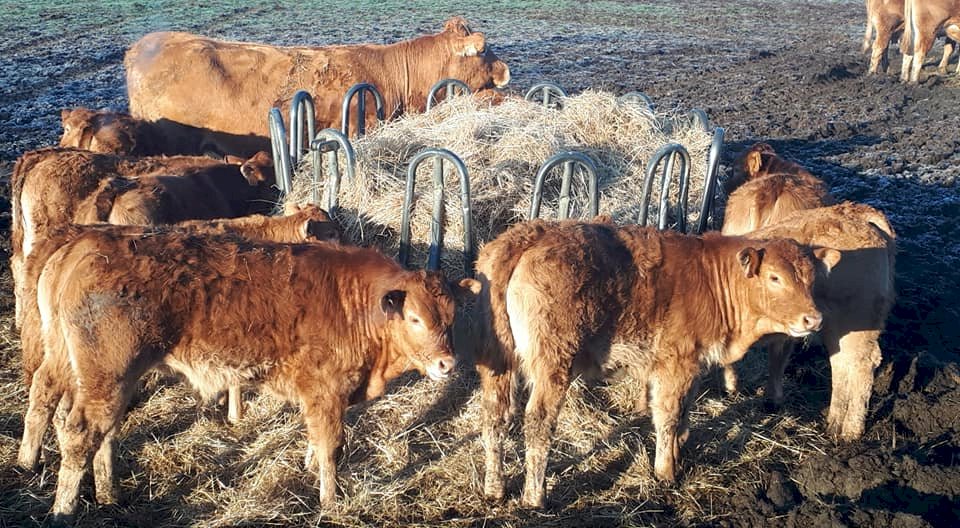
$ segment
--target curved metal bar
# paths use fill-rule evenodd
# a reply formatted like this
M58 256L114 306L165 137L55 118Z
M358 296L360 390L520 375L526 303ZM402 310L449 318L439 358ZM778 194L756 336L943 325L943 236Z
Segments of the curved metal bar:
M428 158L436 158L433 174L434 196L431 226L430 246L427 269L434 270L440 269L440 258L443 242L443 215L444 211L443 180L443 160L449 161L453 164L460 177L460 194L464 233L464 270L467 276L472 277L475 257L475 250L473 238L473 224L468 171L462 160L450 150L435 148L427 148L416 155L409 163L402 213L402 219L398 260L404 267L408 264L410 249L410 221L416 175L419 165Z
M708 222L711 218L715 221L715 207L719 168L720 159L722 154L723 144L725 132L723 128L717 127L714 134L710 150L708 155L706 180L704 186L704 194L701 206L697 230L698 235L706 230Z
M706 113L702 110L697 108L693 108L688 114L691 119L695 122L699 123L704 131L710 132L710 125L709 118Z
M448 78L439 81L431 88L428 94L426 105L426 111L428 111L435 105L436 97L440 90L446 88L446 98L448 100L456 95L469 95L471 91L468 85L459 79Z
M617 98L618 101L626 103L632 103L636 104L641 103L645 105L651 112L654 110L655 106L651 98L642 92L633 91L622 95Z
M313 164L313 192L312 199L314 204L320 204L319 182L322 176L322 164L323 154L329 153L330 178L325 188L324 208L332 215L338 207L338 200L340 184L342 178L339 164L338 151L343 150L346 163L346 177L349 182L355 181L356 154L347 137L337 129L327 128L319 132L310 146Z
M283 194L289 193L292 188L292 162L290 158L290 154L286 144L286 132L280 110L276 108L272 108L269 112L268 117L268 123L270 132L273 157L277 183L279 188Z
M561 188L558 211L558 219L565 219L569 217L570 192L571 181L574 170L574 164L581 165L589 174L588 189L591 216L597 216L599 212L598 171L595 162L585 154L573 151L559 153L550 158L542 165L537 174L528 219L532 220L538 217L542 199L543 187L546 176L552 169L562 162L565 164Z
M526 92L524 99L528 101L534 101L538 94L540 94L543 106L550 108L557 108L562 107L561 99L567 97L567 93L557 84L550 82L543 82L535 85ZM557 100L552 100L554 98Z
M382 95L375 86L369 83L359 83L352 86L346 93L343 99L341 111L341 131L344 135L349 137L350 106L353 97L359 94L359 98L357 102L357 132L356 136L359 137L365 134L365 117L366 103L365 101L366 93L372 94L375 101L377 119L381 122L385 121L384 102Z
M304 153L304 132L306 128L307 135L306 144L309 148L316 134L315 104L310 94L303 90L295 92L291 102L290 113L290 156L293 168L297 166Z
M689 185L690 156L687 150L681 144L671 143L660 148L653 156L647 166L645 179L641 197L640 211L638 217L638 224L647 226L649 204L652 185L657 167L666 159L661 181L660 206L658 212L658 228L662 230L666 228L669 193L669 188L674 170L674 159L679 156L680 160L680 194L677 206L678 210L678 227L681 232L686 232L687 212L687 197Z

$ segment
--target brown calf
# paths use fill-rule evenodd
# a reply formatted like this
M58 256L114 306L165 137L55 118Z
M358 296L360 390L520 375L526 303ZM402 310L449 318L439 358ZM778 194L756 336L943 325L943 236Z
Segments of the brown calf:
M815 299L824 316L823 328L820 333L824 345L829 353L832 373L832 393L827 422L829 432L843 440L858 439L864 431L868 403L872 388L874 370L882 359L879 338L894 300L895 234L886 217L880 212L866 205L845 202L839 205L795 212L776 223L748 234L750 238L788 237L803 245L814 248L829 246L841 251L842 259L827 276L818 279L815 290ZM783 372L794 343L786 336L772 336L767 339L770 372L766 394L776 405L783 402Z
M171 232L140 236L99 229L83 233L52 255L41 273L37 295L46 353L31 390L24 436L26 445L33 446L67 385L74 387L69 413L60 431L62 458L52 512L56 521L75 513L81 478L92 461L98 501L116 501L111 443L139 376L163 363L184 374L205 395L239 382L257 383L302 406L308 434L308 466L319 468L320 501L327 507L335 501L336 452L343 440L342 417L348 405L382 395L389 380L413 368L435 380L449 376L455 364L450 336L455 307L452 291L438 273L405 271L397 263L373 250L323 244L294 245L250 242L229 236L197 236Z
M530 390L524 421L526 468L523 504L535 507L543 506L546 462L549 445L571 376L584 371L602 371L609 367L625 366L647 386L656 438L655 474L662 481L674 481L680 448L687 435L686 401L702 366L738 360L757 339L772 332L803 336L820 328L821 316L810 297L816 263L795 243L783 240L753 241L716 234L694 237L635 226L617 227L609 224L535 221L516 226L482 248L477 267L482 286L479 302L484 344L476 359L483 390L483 436L486 455L485 495L496 500L503 497L502 442L510 416L515 374L522 373ZM828 269L840 256L835 250L823 249L816 252Z
M25 387L30 390L34 374L43 359L43 352L40 334L40 316L37 305L36 290L39 276L50 255L68 242L89 231L106 230L116 233L145 236L175 231L199 234L232 234L252 240L293 243L298 242L320 242L341 243L342 231L323 209L309 205L304 207L292 206L287 209L287 216L273 217L257 215L240 218L209 221L185 221L172 226L159 227L94 225L84 226L69 224L43 238L26 260L22 303L23 313L21 333L22 363ZM234 423L240 419L240 386L231 386L229 390L228 407L228 419ZM39 443L31 456L35 461L39 454Z
M11 179L12 196L11 261L16 297L16 325L20 326L23 264L35 244L47 232L80 220L78 215L88 222L109 219L114 208L114 198L121 193L115 190L105 191L101 186L112 178L150 178L162 175L165 182L170 176L187 175L196 183L195 191L204 193L204 202L193 201L197 207L202 207L203 217L212 218L268 211L267 202L275 194L271 188L272 168L268 166L269 158L259 154L241 166L230 164L204 157L179 156L138 158L94 153L77 149L48 148L25 153L17 161ZM255 201L246 204L246 208L237 207L236 199L230 204L222 191L215 188L222 183L242 189L246 196L256 191ZM178 202L180 213L166 216L167 222L197 217L183 212L184 207ZM208 213L207 202L220 206L215 213ZM255 188L248 186L245 182L258 181ZM183 186L174 181L170 188ZM141 199L151 199L140 192ZM170 201L170 193L165 193L166 200ZM136 201L131 196L123 200Z

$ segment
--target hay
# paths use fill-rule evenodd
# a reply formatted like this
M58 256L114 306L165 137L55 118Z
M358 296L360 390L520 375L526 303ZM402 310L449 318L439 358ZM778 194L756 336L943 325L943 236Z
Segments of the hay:
M354 142L357 159L357 182L342 182L339 219L355 242L394 254L398 249L407 162L425 147L450 149L464 161L470 176L475 238L478 245L493 238L508 226L527 217L536 172L547 159L560 151L573 150L588 154L599 168L600 213L612 216L617 222L636 222L646 165L658 148L672 141L685 145L691 156L691 184L689 195L691 209L698 210L702 197L711 135L692 123L679 119L668 135L658 126L661 118L634 104L619 103L611 93L590 91L567 99L561 112L513 98L495 107L474 98L460 97L440 104L429 113L410 115L385 125ZM463 229L460 214L459 182L453 167L445 163L444 198L447 214L444 241L443 269L453 277L463 276ZM427 162L418 170L411 224L413 249L411 265L424 262L431 221L432 197L432 163ZM294 189L285 200L300 203L311 201L314 190L310 160L300 166L294 178ZM574 179L570 215L579 218L588 216L586 176L578 172ZM540 217L556 218L560 179L557 173L546 183ZM655 181L653 197L659 196L659 181ZM651 203L651 219L657 212L657 203Z

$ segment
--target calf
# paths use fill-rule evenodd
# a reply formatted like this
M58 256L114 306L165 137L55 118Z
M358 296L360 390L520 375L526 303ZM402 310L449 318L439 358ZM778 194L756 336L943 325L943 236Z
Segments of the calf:
M348 405L382 395L389 380L412 368L436 380L449 376L455 364L451 342L455 305L452 290L438 273L407 271L375 250L320 244L253 243L232 236L199 236L173 232L141 236L100 229L83 233L52 254L40 275L37 296L46 353L31 390L24 439L31 446L41 432L34 424L46 423L62 392L44 389L72 385L72 405L60 430L62 458L53 510L55 520L75 513L81 479L93 459L95 485L99 502L115 502L112 441L139 376L162 363L184 374L203 394L212 394L233 383L248 382L264 386L302 407L308 434L307 466L318 468L321 503L329 507L335 500L336 452L343 440L342 417Z
M22 366L25 386L29 392L35 372L43 359L43 353L40 335L40 317L36 302L36 290L39 276L50 255L68 242L89 231L106 230L127 235L147 236L174 231L201 234L232 234L252 240L293 243L298 242L319 242L342 243L342 231L339 226L324 210L312 205L302 207L294 206L288 207L286 216L276 217L256 215L240 218L209 221L187 221L171 226L160 227L95 225L81 226L70 224L50 234L38 243L35 249L26 260L23 290L23 316L21 327ZM229 390L228 407L228 419L234 423L240 418L240 386L231 386ZM39 443L31 455L34 461L39 454Z
M240 166L203 157L180 156L139 158L94 153L76 149L48 148L25 153L18 159L11 177L12 211L11 243L12 249L11 265L16 297L16 322L18 329L21 321L21 302L23 279L23 264L37 240L50 231L80 220L77 216L83 216L84 221L109 220L118 191L105 192L104 182L117 178L165 176L164 181L174 175L188 175L196 183L195 190L204 193L204 202L195 201L194 205L206 212L206 202L221 204L219 211L203 214L207 218L233 216L266 211L270 200L275 198L275 191L271 188L272 168L268 166L269 157L260 154ZM222 184L229 184L228 189L240 187L248 195L255 193L257 198L243 207L234 200L234 211L222 204L229 198L218 188ZM189 214L168 215L168 221L192 218ZM256 188L246 189L244 181L251 183L257 179ZM170 187L182 187L175 182Z
M843 440L855 440L863 434L874 373L882 358L879 339L895 297L894 282L895 260L895 233L884 214L867 205L846 202L833 206L794 212L776 223L747 234L751 238L787 237L810 248L829 246L841 251L842 259L828 276L818 279L815 290L815 299L824 316L823 327L819 334L829 354L832 373L832 392L827 424L829 433ZM766 394L775 404L783 403L783 372L794 343L786 336L772 336L767 339L770 372Z
M903 63L901 71L901 81L914 83L918 82L924 59L931 48L938 31L943 30L949 39L960 43L960 0L904 0L904 33L900 42ZM941 61L941 67L946 66ZM957 71L960 72L960 64Z
M182 126L173 127L161 121L157 122L134 118L130 114L106 110L93 110L81 107L61 110L62 134L59 145L63 147L72 147L99 153L140 156L175 155L212 155L218 158L234 155L248 157L253 155L261 144L260 139L236 137L227 144L219 140L219 136L201 128Z
M728 194L723 230L724 235L740 235L777 221L784 216L796 210L807 209L835 203L824 183L797 163L779 157L769 144L757 143L739 155L733 166L733 175L727 184Z
M867 21L862 49L864 53L871 50L871 58L868 73L873 74L886 71L888 66L887 51L890 41L903 34L904 26L904 0L866 0ZM938 70L945 74L949 60L954 48L954 40L947 38ZM960 64L957 71L960 72Z
M479 300L483 345L476 355L482 385L483 435L486 456L485 495L496 500L503 497L502 444L513 398L513 377L520 371L531 390L524 421L526 469L523 505L543 506L546 461L549 445L570 378L580 372L624 366L647 386L656 436L655 474L661 481L674 481L680 448L687 435L686 403L702 366L739 359L758 338L774 332L803 337L820 328L821 315L810 297L816 262L795 243L786 240L754 241L711 234L699 237L659 232L650 228L593 223L531 221L514 227L484 247L476 264L482 287ZM828 269L840 256L829 248L814 252Z

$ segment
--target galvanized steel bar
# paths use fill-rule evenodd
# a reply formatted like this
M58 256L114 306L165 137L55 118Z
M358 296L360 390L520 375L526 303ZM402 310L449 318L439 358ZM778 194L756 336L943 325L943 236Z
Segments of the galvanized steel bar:
M346 164L346 177L349 182L353 182L355 178L356 156L351 144L346 136L337 129L328 128L318 132L311 146L313 165L313 203L320 205L319 183L322 178L322 168L323 154L329 153L329 179L325 188L324 208L332 215L338 207L339 190L342 177L339 163L338 152L343 151Z
M429 91L426 104L426 111L429 111L436 103L436 97L440 90L446 88L446 99L448 100L456 95L469 95L471 91L468 85L458 79L448 78L437 82Z
M700 124L703 130L709 132L710 128L709 118L706 113L702 110L697 108L693 108L689 113L690 118L695 122Z
M669 190L674 170L674 161L679 155L680 163L680 194L677 206L678 210L678 227L681 232L686 232L687 196L689 184L690 157L688 152L681 144L671 143L660 148L653 156L647 166L645 179L641 197L640 211L638 215L638 224L647 225L650 196L657 167L665 161L661 181L661 188L658 224L658 229L666 229Z
M557 84L550 82L543 82L535 85L526 92L524 99L528 101L533 101L539 93L543 106L550 108L557 108L562 106L561 99L567 97L566 92ZM553 97L557 98L556 102L551 101Z
M293 168L297 166L305 151L304 144L309 148L316 134L315 104L310 94L303 89L294 94L291 102L290 113L290 156ZM304 142L304 134L305 130L307 134L306 142Z
M715 220L715 204L720 160L722 153L725 130L718 126L714 132L713 140L709 151L707 163L708 165L705 184L704 185L704 194L701 206L697 230L697 233L702 233L708 228L708 220L712 219Z
M646 106L649 111L654 111L655 106L651 98L642 92L633 91L619 96L617 100L621 102L637 104L640 103Z
M591 216L597 216L599 212L598 173L595 162L588 156L579 152L570 151L559 153L548 159L540 168L535 178L535 183L528 220L538 217L542 200L543 188L547 174L560 163L565 163L558 207L558 219L565 219L569 217L570 194L571 182L575 164L584 168L588 174L588 196Z
M356 136L359 137L365 134L365 103L366 94L369 93L373 95L376 107L376 117L381 122L385 120L384 101L382 96L375 86L369 83L359 83L352 86L346 93L343 99L341 111L341 131L344 135L349 137L350 105L354 96L360 95L356 106L358 110L357 123L357 132Z
M411 208L413 203L416 172L420 164L427 159L432 157L436 158L433 174L434 196L431 223L430 246L427 269L436 270L440 268L440 257L443 241L443 215L445 206L443 191L443 160L452 163L459 175L461 187L460 194L464 233L464 270L467 276L473 276L473 268L475 256L472 222L472 207L471 203L468 171L462 160L452 152L445 149L429 148L420 152L412 159L408 168L403 207L398 260L402 265L407 266L410 252L411 223Z
M269 112L268 119L273 157L277 183L282 193L286 194L290 192L292 188L292 164L289 151L286 144L286 132L280 110L276 108L272 108Z

